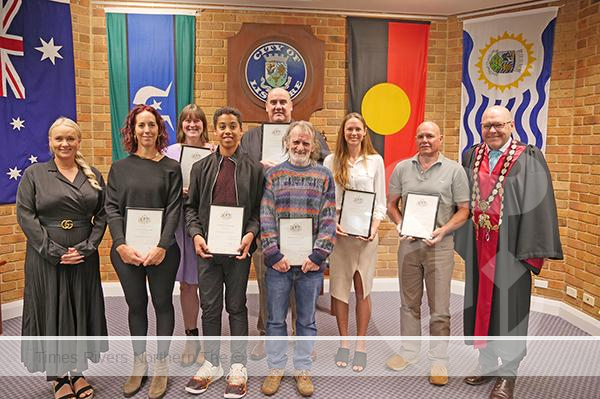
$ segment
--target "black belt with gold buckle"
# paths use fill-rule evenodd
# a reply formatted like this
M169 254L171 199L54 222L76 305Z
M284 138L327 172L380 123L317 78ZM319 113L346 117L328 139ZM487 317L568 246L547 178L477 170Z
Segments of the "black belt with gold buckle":
M55 228L59 228L65 230L70 230L74 228L84 227L88 227L92 225L91 220L83 220L61 219L63 220L58 219L54 220L50 219L44 219L40 218L40 220L45 227Z

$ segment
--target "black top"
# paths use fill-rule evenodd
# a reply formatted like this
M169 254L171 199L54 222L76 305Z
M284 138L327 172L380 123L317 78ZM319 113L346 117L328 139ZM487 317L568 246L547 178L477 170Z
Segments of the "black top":
M96 251L102 239L106 226L105 213L103 208L104 200L104 190L98 191L91 186L83 173L80 169L72 183L59 172L55 163L52 159L45 163L38 163L27 168L21 181L18 190L16 204L18 222L27 238L28 242L41 256L49 262L56 265L60 262L60 257L67 252L67 246L73 246L82 256L87 257ZM44 226L40 218L55 220L67 219L76 220L89 220L91 227L92 216L94 220L94 225L86 239L76 244L61 242L54 235L58 232ZM104 187L104 182L102 176L98 170L92 167L93 172L99 184Z
M113 163L109 173L106 197L106 211L108 219L108 223L115 248L125 243L125 223L126 207L153 208L164 208L161 238L157 246L167 250L175 241L174 233L178 225L181 208L182 178L180 167L178 162L165 156L158 162L142 158L132 154L126 158Z

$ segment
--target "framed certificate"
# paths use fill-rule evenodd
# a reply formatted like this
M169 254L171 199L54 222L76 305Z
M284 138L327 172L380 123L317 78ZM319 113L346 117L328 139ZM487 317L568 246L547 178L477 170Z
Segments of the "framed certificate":
M436 219L440 197L437 195L413 193L407 193L406 202L404 208L401 230L401 235L417 238L427 239L431 239L431 234L435 228Z
M243 224L244 208L236 206L227 206L211 205L210 209L207 241L207 245L212 255L222 255L235 256L240 255L239 248L241 243Z
M283 138L288 128L289 124L266 123L262 125L262 155L261 160L265 160L280 163L286 160L285 149L283 143Z
M141 257L145 257L152 248L157 246L160 240L162 228L163 208L143 208L127 207L125 218L125 237L126 245L133 247L139 253Z
M364 191L346 189L343 194L339 222L341 229L350 235L368 238L371 233L372 218L375 202L375 193Z
M281 218L279 221L279 241L280 251L288 260L290 266L301 266L308 257L313 251L312 226L313 218Z
M180 161L180 165L182 173L183 181L183 187L189 187L190 181L190 175L193 164L203 158L211 154L211 150L207 148L203 148L187 145L182 144L181 147Z

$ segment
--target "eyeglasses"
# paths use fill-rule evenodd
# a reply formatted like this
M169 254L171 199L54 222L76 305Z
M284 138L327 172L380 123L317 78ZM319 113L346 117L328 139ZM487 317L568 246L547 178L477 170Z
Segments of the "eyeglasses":
M481 125L482 129L488 131L493 127L496 131L503 129L507 123L508 124L512 122L513 121L508 121L503 123L483 124Z

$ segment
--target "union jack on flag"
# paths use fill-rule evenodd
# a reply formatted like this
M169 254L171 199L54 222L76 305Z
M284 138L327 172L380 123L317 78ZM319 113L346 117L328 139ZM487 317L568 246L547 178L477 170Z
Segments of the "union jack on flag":
M75 82L70 7L67 0L0 0L0 177L0 204L14 203L17 187L25 169L33 163L45 161L51 157L48 148L48 128L57 117L64 115L74 120L76 116L75 97Z

